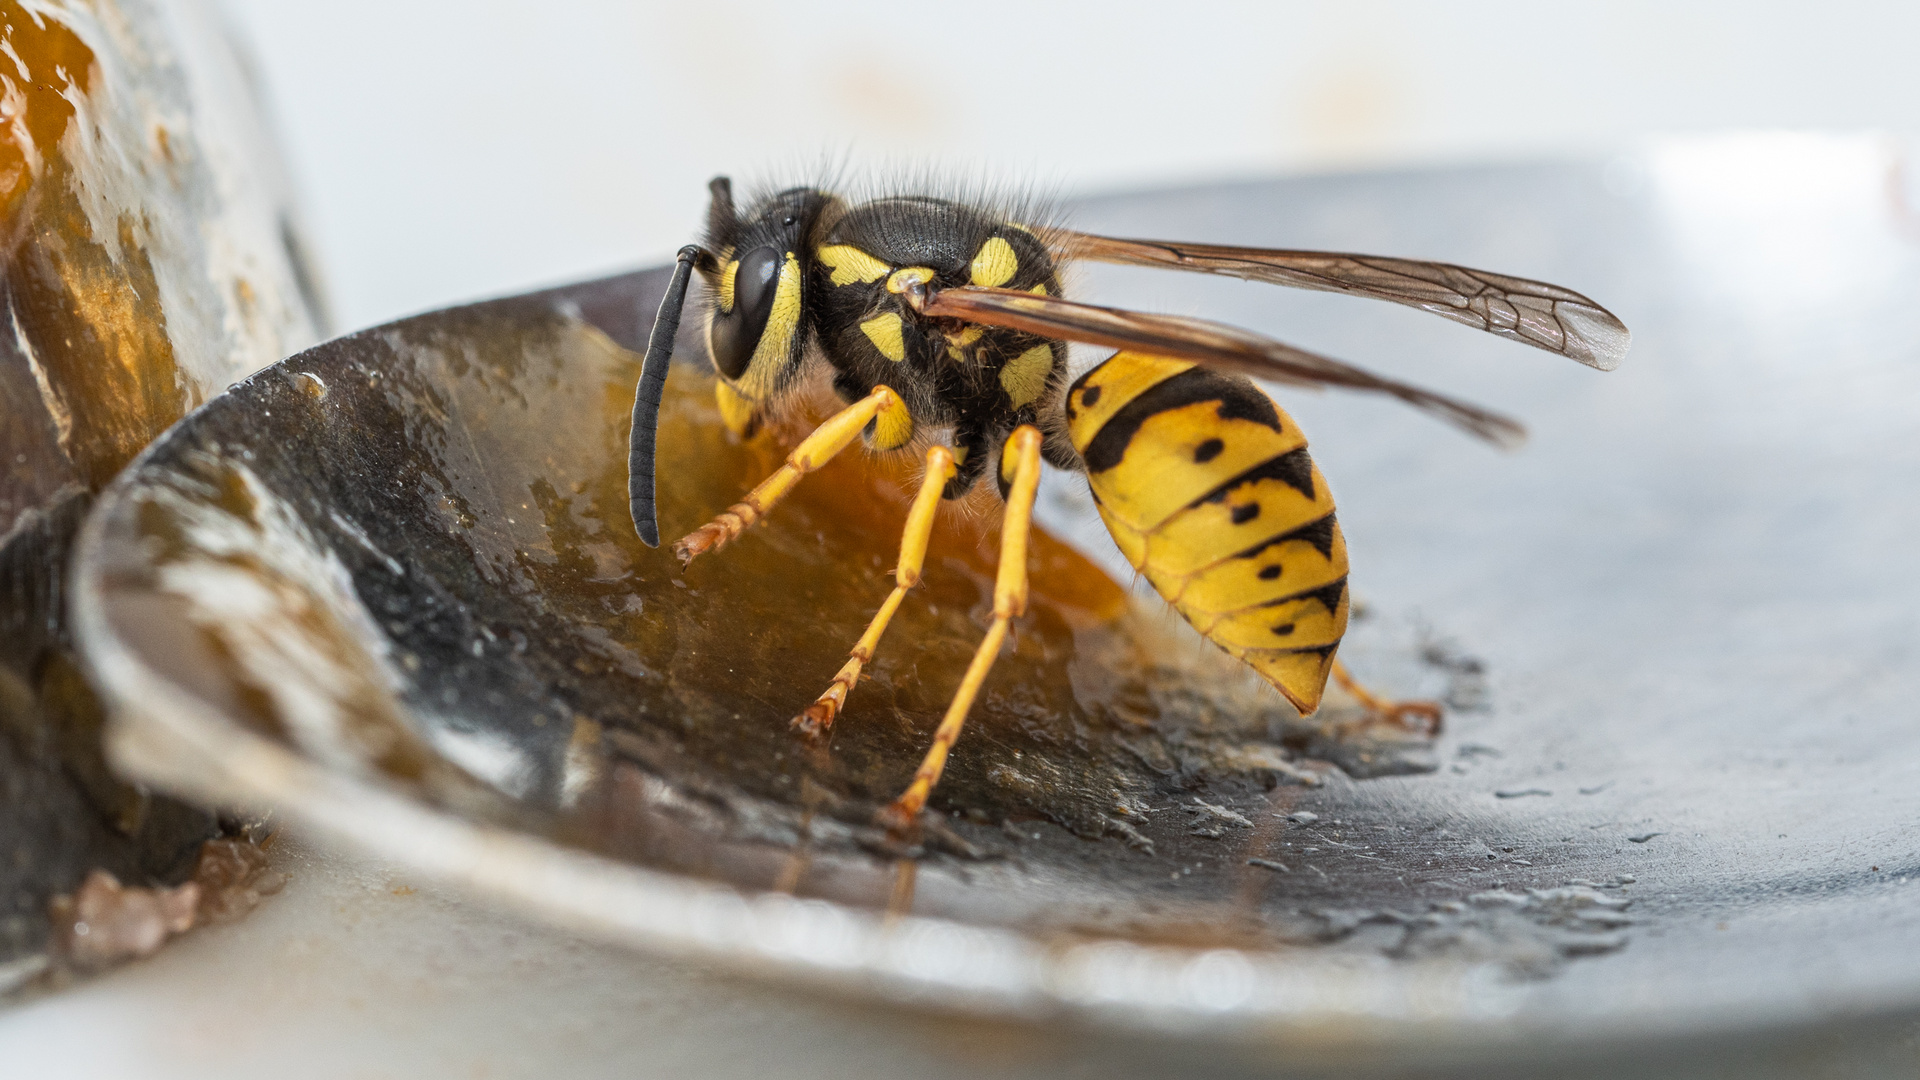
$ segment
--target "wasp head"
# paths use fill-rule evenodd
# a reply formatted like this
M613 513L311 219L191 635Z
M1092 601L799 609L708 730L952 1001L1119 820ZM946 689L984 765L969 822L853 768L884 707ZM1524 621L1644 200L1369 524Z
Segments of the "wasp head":
M807 238L833 197L813 188L792 188L759 200L744 211L735 211L729 179L720 176L712 182L707 247L717 255L713 268L705 272L709 295L708 347L720 380L717 391L723 419L735 433L748 434L757 427L767 403L794 380L806 347L807 321L805 317L806 261L810 258Z

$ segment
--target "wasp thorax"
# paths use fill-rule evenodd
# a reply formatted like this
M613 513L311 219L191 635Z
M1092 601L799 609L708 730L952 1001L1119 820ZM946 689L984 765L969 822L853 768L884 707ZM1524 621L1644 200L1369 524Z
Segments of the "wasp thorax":
M719 288L719 301L709 329L709 343L713 362L723 376L738 380L746 371L766 328L778 289L779 274L783 261L782 253L771 246L761 246L750 251L724 268Z

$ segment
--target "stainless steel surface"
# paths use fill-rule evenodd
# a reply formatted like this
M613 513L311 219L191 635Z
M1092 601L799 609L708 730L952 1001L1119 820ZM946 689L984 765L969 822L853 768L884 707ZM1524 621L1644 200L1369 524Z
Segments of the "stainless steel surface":
M154 437L237 379L323 337L326 319L302 245L299 213L269 126L258 107L248 63L211 7L197 0L0 3L0 66L6 122L0 137L0 396L0 854L0 994L47 963L49 900L75 891L91 871L109 871L130 884L176 883L191 871L199 843L218 832L210 815L119 782L101 757L101 706L79 674L67 624L69 560L79 527L98 492Z
M1354 657L1397 685L1443 682L1417 643L1484 666L1484 706L1454 715L1434 773L1263 789L1211 774L1171 812L1153 855L1049 825L984 867L930 852L921 871L923 896L941 915L891 921L857 904L763 896L570 849L515 830L488 799L434 801L264 739L132 614L172 554L140 543L138 508L212 458L287 474L340 433L260 421L374 345L412 364L436 323L401 324L297 356L201 412L149 453L88 526L77 583L82 647L122 710L116 758L150 780L205 800L276 804L305 827L595 935L899 1001L951 1006L1012 1019L1118 1025L1183 1052L1234 1045L1249 1063L1473 1062L1524 1048L1615 1052L1650 1038L1700 1050L1754 1029L1911 1023L1920 1006L1920 729L1912 713L1917 578L1907 564L1915 513L1920 251L1906 234L1886 147L1868 140L1765 138L1672 143L1608 163L1317 178L1085 201L1072 223L1089 231L1421 255L1564 283L1605 302L1636 332L1623 369L1605 377L1402 310L1237 283L1088 270L1077 291L1107 302L1221 317L1520 414L1536 432L1525 451L1503 457L1392 405L1329 396L1285 396L1337 491L1354 551L1356 587L1381 615L1355 636ZM354 623L381 567L348 532L310 528L305 552L263 526L249 552L279 551L302 602L348 628L333 640L379 645L382 627ZM1204 947L1060 936L1038 916L1051 882L1189 914L1212 902ZM587 322L631 345L656 281L643 275L501 304L486 317ZM431 677L369 647L371 700L403 700ZM1259 822L1210 837L1195 797ZM442 378L460 339L444 336L412 376ZM881 880L885 861L844 854L848 877ZM400 481L371 453L360 466L369 489ZM1255 919L1251 939L1224 936L1227 914ZM433 430L488 439L454 413ZM198 618L214 597L173 593ZM396 712L418 731L433 726L412 704ZM1090 530L1075 538L1096 556L1111 550ZM326 507L292 503L296 516L318 522Z

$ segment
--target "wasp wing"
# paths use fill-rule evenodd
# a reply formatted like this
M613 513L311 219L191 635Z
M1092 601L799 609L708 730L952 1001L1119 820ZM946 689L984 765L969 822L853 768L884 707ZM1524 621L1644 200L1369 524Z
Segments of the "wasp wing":
M1368 372L1237 327L1195 318L1132 312L1008 289L965 286L938 290L908 290L907 299L923 315L1015 329L1043 337L1146 352L1176 358L1252 377L1312 387L1332 386L1383 393L1441 417L1481 437L1503 445L1516 445L1524 436L1524 428L1516 422L1476 406Z
M1067 256L1104 262L1213 273L1293 287L1358 295L1403 304L1573 359L1603 371L1616 368L1630 346L1630 333L1619 319L1586 296L1550 284L1443 263L1344 253L1265 249L1113 238L1062 230L1055 244Z

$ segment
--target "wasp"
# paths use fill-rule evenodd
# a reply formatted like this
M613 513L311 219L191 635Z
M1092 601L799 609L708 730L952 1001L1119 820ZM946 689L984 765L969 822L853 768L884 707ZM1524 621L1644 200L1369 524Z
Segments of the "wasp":
M682 564L723 547L764 516L808 473L860 439L874 451L901 451L921 436L926 468L900 543L894 587L826 689L791 722L805 736L824 737L921 572L939 502L966 496L990 473L1004 503L992 619L910 784L880 815L896 831L917 822L975 699L1027 599L1027 547L1042 462L1085 474L1101 518L1125 557L1199 633L1255 670L1305 716L1316 711L1331 676L1387 721L1438 730L1437 705L1383 700L1356 684L1334 659L1349 620L1348 556L1330 494L1299 427L1253 380L1384 393L1500 444L1518 441L1522 427L1495 413L1219 322L1095 306L1062 296L1060 272L1075 259L1197 272L1395 301L1607 371L1624 357L1630 337L1619 319L1587 297L1554 285L1442 263L1359 255L1112 238L1053 227L974 201L908 194L853 201L813 186L793 187L736 206L728 178L713 179L705 242L681 248L649 340L634 404L629 461L630 512L641 539L655 547L654 442L661 393L692 274L700 274L719 413L732 432L748 437L821 360L844 407L802 439L777 471L714 519L673 544ZM1067 342L1119 350L1070 381Z

